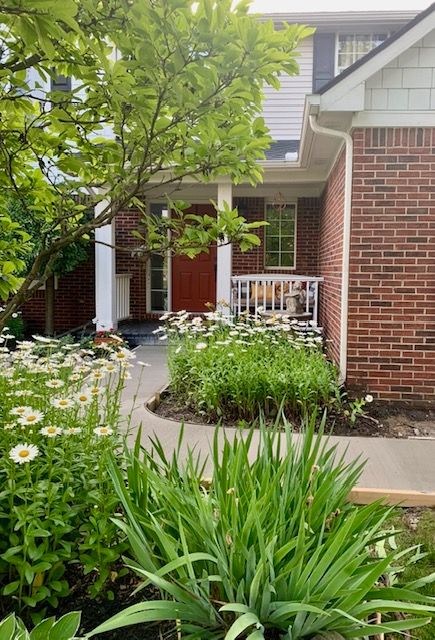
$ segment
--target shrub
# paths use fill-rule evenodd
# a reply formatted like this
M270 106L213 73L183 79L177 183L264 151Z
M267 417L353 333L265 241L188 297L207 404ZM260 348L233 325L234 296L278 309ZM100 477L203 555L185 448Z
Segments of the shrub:
M96 358L93 350L84 350L73 344L65 344L41 337L34 342L23 342L11 353L5 345L0 353L0 392L2 399L0 410L0 487L0 586L3 596L9 597L10 608L56 606L60 597L68 593L69 586L64 573L69 562L80 562L86 574L93 573L92 595L100 590L124 547L120 533L111 520L119 504L103 461L104 453L117 447L120 440L118 433L120 396L131 353L126 350L106 350L106 358Z
M381 530L391 510L377 503L359 508L348 503L347 496L359 477L362 466L355 463L347 465L320 436L314 436L314 414L303 438L295 441L287 424L284 433L264 428L236 436L231 442L218 429L215 435L212 460L214 472L209 482L202 479L203 467L198 457L190 452L183 467L176 452L171 460L165 456L162 445L156 440L152 451L139 452L139 446L127 457L128 486L113 461L110 469L127 518L118 524L128 537L134 558L128 563L147 584L152 583L160 589L164 599L159 602L144 602L128 608L93 630L89 637L114 628L151 620L173 620L183 640L287 639L294 640L321 638L360 638L389 630L412 629L427 623L435 600L417 593L419 582L386 587L382 580L407 553L394 551L381 558L375 555L376 545L392 533ZM372 616L381 611L384 623L370 623ZM254 437L260 437L257 455L253 457ZM407 619L395 619L395 612L411 614Z
M318 406L329 406L336 403L340 395L336 367L326 359L322 349L322 338L315 329L306 330L288 319L273 318L263 321L243 317L234 324L225 322L221 317L211 314L214 319L203 321L200 317L189 321L186 314L169 315L167 333L169 340L168 358L171 388L177 398L210 420L221 418L228 420L253 420L261 411L268 415L274 415L282 404L286 415L296 417Z

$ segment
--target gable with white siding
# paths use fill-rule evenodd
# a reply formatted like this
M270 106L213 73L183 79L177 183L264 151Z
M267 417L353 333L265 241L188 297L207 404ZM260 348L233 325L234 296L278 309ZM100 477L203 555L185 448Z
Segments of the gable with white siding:
M370 111L422 111L435 109L435 29L432 32L417 42L368 79L366 83L365 96L365 110Z
M265 98L263 108L263 114L273 140L300 140L304 105L306 95L312 93L313 57L313 37L303 39L298 49L299 55L297 61L299 68L299 75L295 76L284 75L281 79L281 88L277 91L269 86L265 88Z

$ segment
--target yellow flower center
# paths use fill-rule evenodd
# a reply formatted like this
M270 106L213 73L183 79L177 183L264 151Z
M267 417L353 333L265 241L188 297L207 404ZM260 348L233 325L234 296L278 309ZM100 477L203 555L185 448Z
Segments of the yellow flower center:
M59 403L59 405L63 406L67 406L68 405L68 401L66 400L60 400Z
M28 457L30 452L28 451L30 450L21 450L18 455L20 456L18 457L24 458Z
M104 427L103 426L100 430L100 431L102 434L106 434L108 431L108 429Z
M54 427L48 427L47 430L48 433L54 433L56 432L56 428Z
M23 414L25 411L25 409L23 408L18 408L17 410L16 408L16 413L19 414Z
M85 395L81 395L80 397L79 395L79 400L83 402L85 402L87 400L87 396Z
M36 420L36 416L34 415L30 415L26 416L26 421L31 423L32 422Z

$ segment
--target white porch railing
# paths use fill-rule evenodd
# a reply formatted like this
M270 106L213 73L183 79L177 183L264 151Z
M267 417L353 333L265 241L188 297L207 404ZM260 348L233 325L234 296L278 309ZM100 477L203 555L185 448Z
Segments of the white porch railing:
M130 282L132 275L130 274L116 274L116 317L117 321L126 319L130 317Z
M323 277L302 276L286 274L252 274L248 275L232 276L232 299L231 303L232 313L237 316L247 311L257 316L259 306L266 312L286 313L286 296L292 291L295 284L302 289L304 300L303 304L306 319L312 319L317 325L318 317L319 285L323 281Z

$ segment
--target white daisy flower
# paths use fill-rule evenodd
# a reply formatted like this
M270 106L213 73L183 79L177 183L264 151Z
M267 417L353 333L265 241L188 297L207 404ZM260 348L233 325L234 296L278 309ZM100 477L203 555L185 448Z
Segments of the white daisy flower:
M92 397L91 396L87 390L83 390L76 395L76 400L79 405L87 405L92 401Z
M10 450L9 454L9 458L13 460L16 464L23 464L31 461L35 459L39 453L39 448L35 445L25 443L17 445Z
M67 434L69 434L73 435L81 433L82 429L79 427L70 427L65 430L66 435Z
M12 415L21 416L23 415L27 412L32 411L32 408L29 406L17 406L10 410L10 414Z
M368 404L369 403L373 402L374 399L372 395L370 394L368 394L365 396L365 400Z
M42 336L36 335L34 335L32 336L35 341L36 341L47 344L54 344L59 342L59 340Z
M42 421L44 415L41 411L35 410L31 410L24 413L18 420L19 425L27 425L36 424Z
M108 362L108 363L104 365L104 371L108 373L112 373L117 371L117 366L112 362ZM95 379L95 374L94 377Z
M115 334L109 334L109 337L112 338L112 339L122 343L124 342L123 338Z
M55 437L62 434L62 429L58 427L52 426L54 425L49 425L49 426L41 428L38 432L45 436L50 437Z
M122 348L117 351L116 351L110 355L111 359L115 361L122 361L127 360L133 358L135 358L135 356L132 352L127 349L123 348Z
M198 350L202 350L207 348L207 343L203 342L198 342L196 345L195 349Z
M105 426L101 426L94 429L93 432L98 436L106 436L111 435L113 434L113 430L109 427Z
M48 380L45 383L46 386L50 388L59 388L64 386L64 381L60 379L53 378Z
M56 408L63 410L65 410L71 408L73 404L72 400L67 398L56 398L51 400L51 404Z
M95 386L94 386L90 388L89 391L93 396L97 396L101 393L101 389L99 387Z

